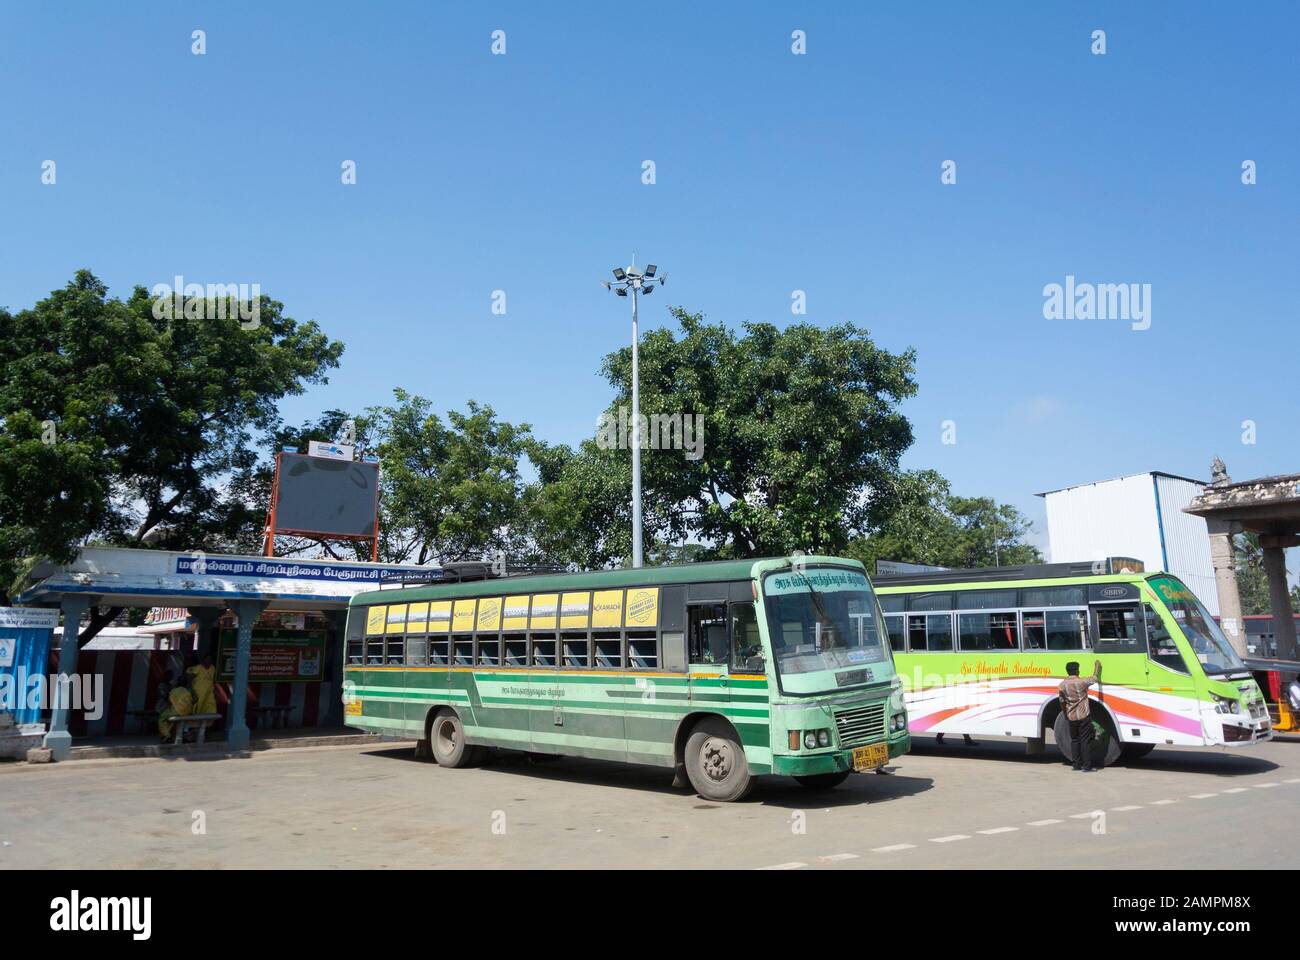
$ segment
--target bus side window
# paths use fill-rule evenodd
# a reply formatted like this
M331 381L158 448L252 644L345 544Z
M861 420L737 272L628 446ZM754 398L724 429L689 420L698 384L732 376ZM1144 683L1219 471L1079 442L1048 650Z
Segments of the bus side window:
M1181 673L1189 673L1173 637L1165 627L1158 613L1148 604L1143 605L1146 620L1148 655L1150 659L1168 668Z
M754 602L737 602L730 605L730 624L732 659L732 667L737 670L762 673L765 669Z
M889 636L891 649L896 652L903 652L906 648L906 637L904 624L905 618L900 616L885 615L886 630Z
M1141 625L1138 619L1136 606L1114 606L1112 607L1094 607L1097 635L1095 650L1099 653L1137 653L1142 651Z
M726 607L724 603L700 603L687 606L690 662L698 664L721 664L727 662L728 653Z

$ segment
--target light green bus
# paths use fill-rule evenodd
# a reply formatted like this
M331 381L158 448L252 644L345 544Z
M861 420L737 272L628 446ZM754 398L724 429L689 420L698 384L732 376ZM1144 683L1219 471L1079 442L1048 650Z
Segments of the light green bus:
M1057 692L1069 661L1079 661L1083 676L1090 673L1096 660L1102 664L1101 683L1091 688L1092 716L1108 735L1097 741L1098 760L1137 759L1160 745L1245 747L1272 738L1265 700L1252 676L1204 605L1180 580L1166 573L1112 572L1114 565L1104 562L958 570L876 577L876 586L908 708L912 733L1025 738L1038 750L1048 729L1067 758L1071 760L1067 721L1058 707Z
M584 573L496 578L367 592L351 599L346 637L344 698L346 722L362 730L420 739L440 765L469 766L495 748L661 765L686 776L699 795L718 802L743 798L759 774L789 775L814 790L835 787L854 771L876 771L909 748L905 709L873 589L859 561L803 556Z

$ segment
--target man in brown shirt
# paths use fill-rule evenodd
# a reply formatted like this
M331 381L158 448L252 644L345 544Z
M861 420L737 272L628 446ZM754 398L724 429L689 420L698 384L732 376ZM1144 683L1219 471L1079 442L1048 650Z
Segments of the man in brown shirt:
M1073 770L1092 773L1092 749L1094 734L1090 713L1090 707L1087 690L1090 686L1099 682L1101 665L1098 659L1094 665L1094 675L1084 678L1079 676L1079 662L1073 661L1066 663L1067 678L1060 684L1058 696L1069 725L1072 746Z

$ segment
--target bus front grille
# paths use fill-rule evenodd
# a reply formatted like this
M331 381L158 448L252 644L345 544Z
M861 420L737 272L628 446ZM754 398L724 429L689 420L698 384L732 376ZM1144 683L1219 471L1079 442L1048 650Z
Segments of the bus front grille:
M850 748L866 744L883 737L885 730L885 704L883 701L863 707L834 712L836 725L842 747Z

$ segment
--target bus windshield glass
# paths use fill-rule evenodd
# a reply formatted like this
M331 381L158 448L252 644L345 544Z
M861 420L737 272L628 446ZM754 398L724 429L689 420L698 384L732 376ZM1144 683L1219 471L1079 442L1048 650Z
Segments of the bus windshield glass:
M764 581L764 602L775 665L785 690L794 693L817 693L881 679L881 675L862 668L860 676L828 676L826 672L863 667L889 659L873 591L867 578L861 571L847 568L809 566L802 569L769 574Z
M1246 668L1218 624L1190 589L1173 577L1156 577L1149 580L1151 586L1161 598L1175 619L1192 649L1194 655L1207 675L1221 675L1244 672Z

